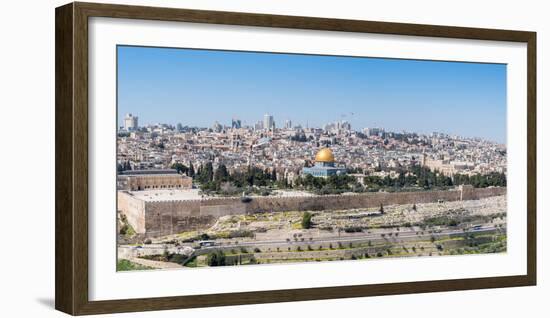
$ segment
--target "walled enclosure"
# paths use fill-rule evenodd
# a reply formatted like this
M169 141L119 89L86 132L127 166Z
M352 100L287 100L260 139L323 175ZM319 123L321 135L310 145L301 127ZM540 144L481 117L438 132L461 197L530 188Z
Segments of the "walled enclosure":
M192 230L206 229L214 224L219 217L226 215L233 215L269 212L334 210L361 208L369 208L386 205L422 203L428 203L440 200L447 201L473 200L506 194L506 188L483 188L479 189L468 186L464 186L457 189L442 191L408 192L382 193L383 192L340 195L286 197L252 197L250 202L243 203L240 197L212 198L189 200L144 201L133 197L130 193L123 191L118 191L118 210L127 216L128 221L138 233L151 237L164 236Z

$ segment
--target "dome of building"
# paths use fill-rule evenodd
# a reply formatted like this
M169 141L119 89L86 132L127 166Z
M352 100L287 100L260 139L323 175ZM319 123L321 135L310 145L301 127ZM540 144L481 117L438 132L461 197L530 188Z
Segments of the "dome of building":
M315 157L315 161L318 162L334 163L335 161L334 155L333 155L332 151L328 148L321 148L323 149L319 150Z

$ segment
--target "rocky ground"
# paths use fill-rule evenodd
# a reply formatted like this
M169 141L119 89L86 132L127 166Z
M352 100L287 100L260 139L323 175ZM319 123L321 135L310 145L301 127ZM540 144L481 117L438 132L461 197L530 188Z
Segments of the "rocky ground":
M272 213L265 213L252 215L224 216L211 228L206 233L212 234L246 230L254 232L257 239L270 239L285 238L291 236L295 233L310 233L316 237L330 235L334 232L356 229L375 231L382 229L402 227L419 227L445 225L440 223L453 220L459 225L465 227L483 223L506 224L506 196L498 196L479 200L416 204L415 209L413 205L392 205L383 207L384 213L380 213L380 208L344 210L336 211L310 211L313 215L312 220L314 225L312 229L302 229L301 223L304 212L295 211Z

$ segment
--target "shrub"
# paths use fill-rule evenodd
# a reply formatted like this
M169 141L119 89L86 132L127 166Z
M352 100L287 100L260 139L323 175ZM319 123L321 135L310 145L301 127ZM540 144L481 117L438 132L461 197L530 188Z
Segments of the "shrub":
M120 227L119 232L119 234L124 235L125 235L128 229L128 225L124 224Z
M351 227L347 227L343 230L347 233L351 233L362 232L363 230L364 229L360 226L349 226Z
M248 197L242 197L241 200L242 203L248 203L252 201L252 198Z

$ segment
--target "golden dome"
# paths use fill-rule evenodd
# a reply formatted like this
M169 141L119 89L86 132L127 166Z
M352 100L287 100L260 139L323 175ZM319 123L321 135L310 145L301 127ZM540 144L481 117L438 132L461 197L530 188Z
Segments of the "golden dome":
M318 162L327 162L332 163L336 161L332 152L329 148L321 148L323 149L319 150L315 157L315 161Z

